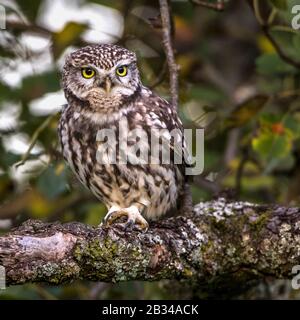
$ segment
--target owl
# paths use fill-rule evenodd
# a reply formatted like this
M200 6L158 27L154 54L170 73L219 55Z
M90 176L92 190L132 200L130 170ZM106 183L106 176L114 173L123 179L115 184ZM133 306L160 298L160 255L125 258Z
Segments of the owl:
M186 209L190 204L187 177L185 173L187 148L184 140L182 124L175 109L167 102L142 84L137 64L136 54L120 46L108 44L85 46L66 57L62 73L62 86L68 103L63 108L58 128L63 156L79 180L106 206L108 211L102 224L107 227L115 226L128 230L136 229L143 231L147 230L149 220L155 220L166 214ZM117 137L107 144L99 138L99 133L106 130ZM156 141L158 148L155 157L152 153L152 137L163 132ZM124 153L127 159L137 159L140 153L149 157L146 161L124 161ZM164 150L169 150L169 161L163 161ZM120 149L121 141L125 139L126 149ZM174 161L175 155L183 161ZM173 130L178 133L172 135ZM108 148L101 148L106 144Z

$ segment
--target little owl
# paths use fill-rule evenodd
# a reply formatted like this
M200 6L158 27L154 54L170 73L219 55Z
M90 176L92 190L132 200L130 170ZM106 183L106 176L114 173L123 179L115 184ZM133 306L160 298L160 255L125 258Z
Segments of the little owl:
M187 154L183 135L182 124L174 107L147 88L142 85L137 65L136 55L132 52L117 45L101 44L82 48L70 54L66 59L62 76L62 84L68 104L63 108L59 126L59 133L63 154L65 159L80 181L101 201L106 205L108 211L104 219L104 225L109 226L119 221L116 225L122 228L134 228L145 231L148 227L147 220L154 220L167 213L185 210L190 203L187 180L185 173L186 163L185 159ZM162 132L163 145L168 145L170 152L169 161L163 161L162 156L165 147L159 147L158 158L152 155L150 132ZM120 140L125 134L128 147L125 153L130 158L138 158L139 154L145 154L149 156L147 161L120 161ZM100 149L104 141L99 141L99 132L103 129L108 129L116 135L116 140L107 149ZM98 160L110 157L113 148L117 149L115 162L104 162ZM133 156L131 149L138 143L140 149ZM174 161L176 153L182 155L181 161ZM181 133L176 136L170 133L175 129ZM120 125L125 119L126 124L120 130ZM148 136L136 133L140 131L146 132Z

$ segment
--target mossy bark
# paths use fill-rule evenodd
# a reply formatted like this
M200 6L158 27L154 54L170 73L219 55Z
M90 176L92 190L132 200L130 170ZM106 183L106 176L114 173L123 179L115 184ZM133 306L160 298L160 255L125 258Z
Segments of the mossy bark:
M112 282L136 280L151 280L172 279L181 280L190 285L196 290L201 287L215 290L221 288L241 287L266 276L272 276L276 278L290 278L293 265L300 264L300 209L263 205L258 205L242 202L227 203L223 198L214 201L202 203L195 206L193 212L183 217L174 217L152 223L147 233L140 233L136 231L126 232L115 229L96 228L79 223L46 223L30 220L0 238L0 265L5 266L7 283L11 285L29 282L44 282L57 284L77 279Z

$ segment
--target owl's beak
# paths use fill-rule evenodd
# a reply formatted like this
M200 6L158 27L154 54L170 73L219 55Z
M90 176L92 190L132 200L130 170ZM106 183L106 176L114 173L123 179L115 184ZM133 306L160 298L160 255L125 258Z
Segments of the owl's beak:
M107 77L106 76L103 86L105 90L106 94L109 94L110 93L112 84L110 79Z

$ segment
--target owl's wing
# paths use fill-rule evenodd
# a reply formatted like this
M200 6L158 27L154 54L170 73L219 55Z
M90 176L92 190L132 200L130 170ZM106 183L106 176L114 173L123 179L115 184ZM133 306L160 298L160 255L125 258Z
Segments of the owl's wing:
M145 123L150 129L154 129L165 130L164 134L160 136L162 142L162 146L170 150L170 158L184 176L186 167L191 167L191 158L190 154L184 134L184 131L182 123L178 116L177 112L173 106L167 101L158 96L154 93L152 93L146 98L148 99L143 99L143 103L146 108L147 112L145 116ZM181 159L180 163L174 163L174 158ZM173 132L175 135L170 134Z

